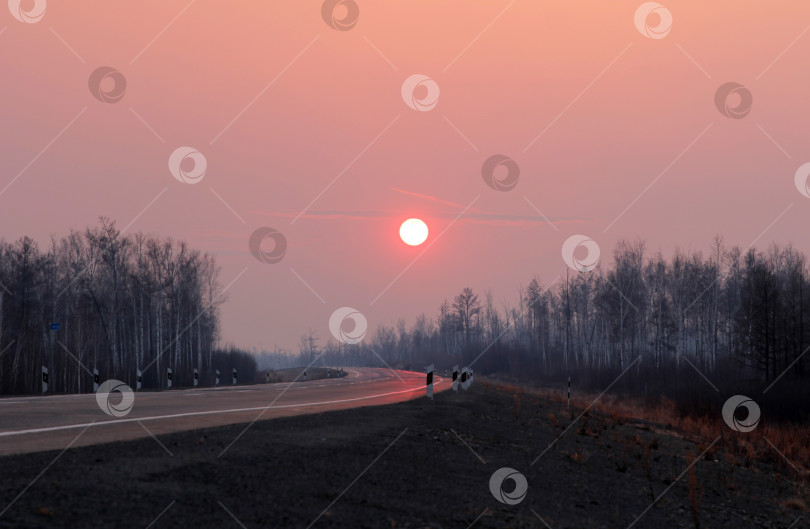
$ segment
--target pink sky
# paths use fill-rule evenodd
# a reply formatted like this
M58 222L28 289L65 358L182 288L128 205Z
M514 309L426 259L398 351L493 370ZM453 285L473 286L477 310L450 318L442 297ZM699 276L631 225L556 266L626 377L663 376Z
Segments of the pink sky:
M77 1L49 3L41 21L29 24L0 11L0 66L3 72L0 106L0 236L11 240L28 234L42 243L108 215L125 228L146 208L129 229L179 238L218 257L223 287L233 281L223 313L223 338L243 346L294 347L309 326L327 340L329 314L346 305L364 312L371 326L429 313L466 286L492 289L497 300L515 301L518 286L535 276L547 283L566 271L560 248L569 235L586 234L599 244L606 265L619 238L645 238L649 255L660 248L668 256L677 247L707 251L715 233L744 248L763 234L757 246L790 242L809 254L810 201L794 187L794 172L810 158L807 129L810 102L810 4L798 1L765 3L664 1L674 23L663 39L646 38L633 24L640 1L584 2L522 0L415 2L357 0L360 18L351 31L332 30L321 17L321 1L224 3L207 0L151 0L134 3ZM277 264L259 263L248 250L248 236L261 225L277 228L288 240L287 256ZM194 186L177 181L168 170L169 155L180 146L193 146L208 159L205 177ZM520 166L520 181L510 192L494 191L481 179L481 163L494 153L509 156ZM99 66L111 66L127 77L126 95L116 104L100 103L88 90L88 77ZM425 113L408 108L401 95L401 84L412 74L425 74L440 86L439 104ZM715 90L733 80L753 93L753 108L744 119L727 119L714 106ZM424 219L432 231L425 245L409 248L398 239L398 225L410 216ZM530 202L555 223L553 227L539 219ZM304 216L290 223L333 181ZM452 221L470 203L465 217Z

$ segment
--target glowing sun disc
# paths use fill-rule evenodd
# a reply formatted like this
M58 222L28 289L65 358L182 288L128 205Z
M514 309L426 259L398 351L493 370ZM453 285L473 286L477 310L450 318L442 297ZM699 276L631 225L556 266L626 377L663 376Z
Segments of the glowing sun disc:
M428 227L421 219L411 218L403 222L400 227L399 234L402 240L408 245L415 246L422 244L428 238Z

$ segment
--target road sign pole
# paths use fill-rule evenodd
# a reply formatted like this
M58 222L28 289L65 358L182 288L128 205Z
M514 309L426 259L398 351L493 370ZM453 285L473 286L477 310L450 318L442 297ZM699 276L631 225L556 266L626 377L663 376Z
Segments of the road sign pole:
M49 370L48 374L49 380L49 389L52 394L55 388L53 378L55 374L54 365L54 356L53 349L54 333L60 329L60 323L50 323L49 340Z
M49 333L49 367L48 372L49 378L55 373L54 368L53 337L54 332L52 329ZM47 392L49 388L52 393L54 390L53 381L49 380L50 389L48 386L45 386Z

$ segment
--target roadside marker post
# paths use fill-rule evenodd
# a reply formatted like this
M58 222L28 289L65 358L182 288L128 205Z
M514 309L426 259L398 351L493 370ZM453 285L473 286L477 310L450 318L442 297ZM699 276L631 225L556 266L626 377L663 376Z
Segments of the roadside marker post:
M458 392L459 379L459 367L460 366L456 365L453 367L452 380L452 390Z
M433 399L433 391L434 387L433 382L434 368L434 364L430 364L430 365L426 367L426 394L428 398Z
M571 378L569 375L568 380L567 402L567 404L572 420L574 415L573 409L571 406Z
M41 370L42 386L42 393L43 395L47 393L48 391L48 377L49 371L47 367L43 366L41 366L42 372Z
M172 388L173 373L171 368L167 368L167 388L170 389Z
M235 368L233 368L232 373L232 383L234 386L237 382L237 369Z
M140 369L136 369L136 391L139 391L142 387L142 373Z
M221 371L217 370L215 372L215 385L219 385L220 381L220 372Z
M268 369L266 372L266 383L269 383L270 381L270 372Z
M99 372L97 368L94 368L93 373L93 389L94 393L97 392L99 385Z
M463 367L461 374L461 387L466 391L470 386L472 382L473 377L472 373L473 373L472 369L468 367Z
M194 372L193 387L197 387L198 385L199 374L197 368L194 368Z

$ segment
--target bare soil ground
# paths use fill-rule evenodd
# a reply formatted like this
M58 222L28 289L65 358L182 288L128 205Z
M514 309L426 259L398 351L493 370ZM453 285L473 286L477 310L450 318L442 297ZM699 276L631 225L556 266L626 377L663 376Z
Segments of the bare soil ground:
M330 378L338 378L346 376L346 371L339 372L334 368L309 367L309 369L299 368L291 368L275 370L270 370L270 382L277 383L277 382L308 381ZM265 382L264 375L264 371L259 371L257 375L261 382ZM306 378L302 375L306 372Z
M171 456L153 438L66 450L0 458L0 528L65 527L132 527L257 528L262 527L507 528L659 528L698 527L769 528L806 527L808 493L802 478L789 467L755 460L746 462L712 449L712 440L687 440L676 431L650 422L618 420L592 411L574 423L562 405L507 386L477 382L466 392L437 394L434 401L423 398L389 406L381 406L257 422L220 457L244 426L236 425L159 436ZM499 503L489 491L490 476L501 467L511 467L525 475L529 489L524 501L512 506Z

